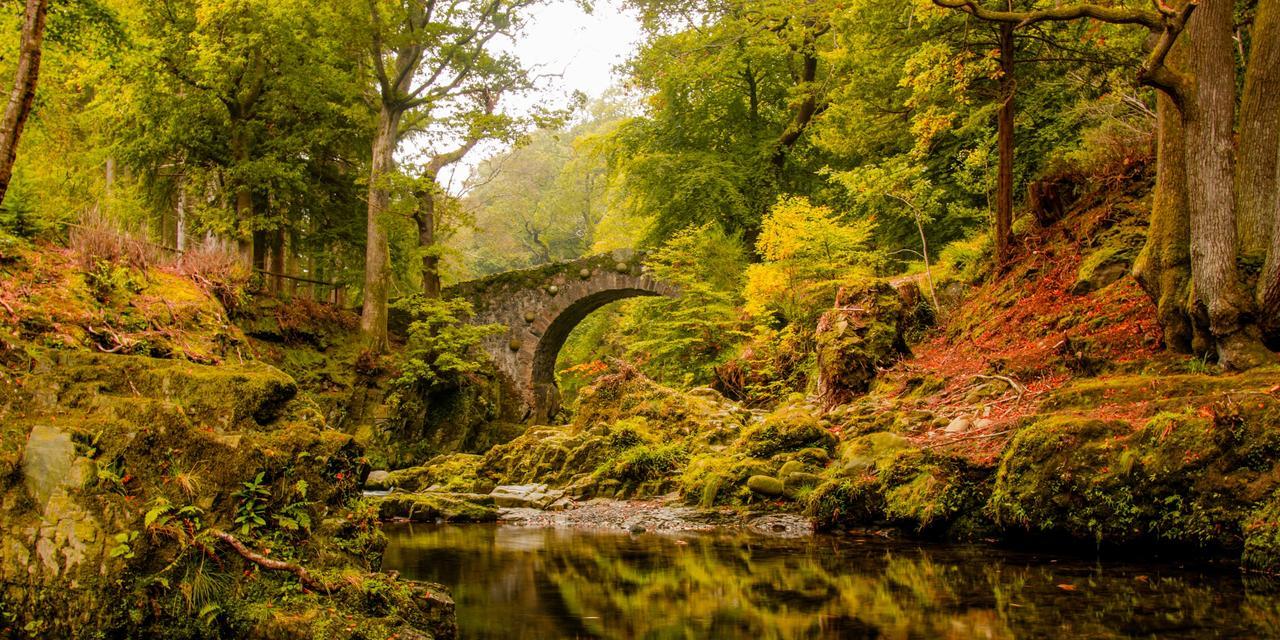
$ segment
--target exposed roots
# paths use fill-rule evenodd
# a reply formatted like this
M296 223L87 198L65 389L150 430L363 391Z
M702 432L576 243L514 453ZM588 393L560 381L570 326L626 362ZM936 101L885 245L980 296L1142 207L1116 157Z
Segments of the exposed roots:
M282 571L294 574L304 586L314 591L329 594L335 591L338 587L317 578L304 567L300 565L284 561L272 559L251 550L233 535L225 531L211 528L210 534L223 541L245 559L264 569L275 571Z

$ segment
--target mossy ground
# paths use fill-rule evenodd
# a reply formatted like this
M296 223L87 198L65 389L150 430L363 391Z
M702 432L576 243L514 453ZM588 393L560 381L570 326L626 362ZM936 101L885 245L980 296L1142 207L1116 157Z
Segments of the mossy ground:
M256 359L246 338L214 297L187 279L162 270L103 265L101 274L86 274L65 250L16 242L0 258L0 470L0 511L4 542L0 550L0 624L6 637L330 638L452 637L452 601L438 588L399 581L375 572L385 540L379 528L377 507L359 499L360 482L368 467L363 447L348 434L331 427L319 402L291 376ZM331 593L308 590L294 573L261 569L216 536L218 531L230 532L255 554L307 568Z

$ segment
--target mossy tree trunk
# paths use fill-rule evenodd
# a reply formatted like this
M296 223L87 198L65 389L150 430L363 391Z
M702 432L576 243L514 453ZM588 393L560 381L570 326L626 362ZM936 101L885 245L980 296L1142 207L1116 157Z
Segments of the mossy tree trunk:
M7 105L0 120L0 201L2 201L11 180L18 146L24 126L33 106L42 57L42 44L49 5L49 0L26 0L20 46L13 84Z
M394 105L384 103L380 110L378 126L373 145L367 212L367 231L361 331L368 346L379 353L386 349L388 340L388 288L392 276L387 221L390 193L386 183L387 177L394 169L394 153L398 142L400 122L404 112Z
M1260 0L1253 25L1248 72L1246 78L1240 135L1241 153L1241 195L1242 217L1249 218L1247 224L1262 231L1262 249L1267 251L1265 263L1257 285L1257 301L1262 328L1271 346L1280 346L1280 0ZM1253 248L1243 237L1246 252Z
M1014 74L1015 25L1002 22L999 26L999 38L1001 77L999 83L999 98L1001 102L998 117L998 163L997 200L995 228L995 260L997 269L1001 269L1009 258L1012 232L1013 206L1014 159L1015 147L1014 138L1015 94L1016 88Z
M1191 81L1182 106L1186 143L1187 172L1191 213L1191 262L1196 313L1208 326L1220 363L1228 368L1243 369L1260 364L1266 355L1253 319L1253 300L1244 293L1237 269L1237 251L1234 139L1236 88L1233 3L1225 0L1210 0L1201 3L1188 25Z
M1239 159L1237 167L1238 231L1240 250L1246 256L1256 258L1264 256L1270 247L1270 241L1280 204L1280 0L1259 0L1251 32L1251 46L1240 109L1239 132Z
M419 191L417 195L417 206L414 216L418 231L419 249L423 252L421 258L421 289L424 296L431 298L439 298L441 294L441 279L439 269L440 258L436 245L436 210L435 195L429 187Z
M1192 351L1193 335L1192 324L1188 310L1190 281L1189 210L1186 175L1184 135L1180 114L1173 98L1163 92L1157 92L1157 157L1156 183L1146 244L1135 262L1133 275L1156 304L1159 324L1162 328L1165 346L1173 351L1187 353ZM1169 65L1178 69L1186 62L1186 45L1175 46L1168 60Z

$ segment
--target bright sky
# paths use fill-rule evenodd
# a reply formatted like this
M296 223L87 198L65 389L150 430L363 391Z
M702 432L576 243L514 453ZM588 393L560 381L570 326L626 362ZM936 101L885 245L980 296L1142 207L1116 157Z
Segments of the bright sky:
M641 37L639 24L632 12L621 10L618 0L605 0L597 2L593 12L587 15L573 0L556 0L535 10L522 38L511 48L526 64L543 72L564 74L557 84L567 91L579 90L594 98L599 96L617 80L612 68L630 57Z
M589 15L574 0L553 0L550 4L540 6L535 9L520 38L502 48L515 53L536 75L559 74L544 81L548 88L545 95L533 98L559 104L573 91L580 91L590 98L598 98L619 80L613 68L629 59L641 40L641 28L633 12L622 10L619 0L598 0ZM504 150L504 146L496 144L482 145L455 167L452 176L441 176L447 190L457 192L465 178L482 159ZM506 107L519 112L530 105L512 103Z

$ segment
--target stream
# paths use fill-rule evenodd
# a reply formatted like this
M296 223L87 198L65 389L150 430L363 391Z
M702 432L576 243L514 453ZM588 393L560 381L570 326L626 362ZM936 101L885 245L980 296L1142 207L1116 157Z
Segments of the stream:
M502 525L395 525L385 527L390 541L382 566L407 578L440 582L453 590L461 640L532 640L580 638L655 639L1040 638L1259 638L1280 636L1280 598L1269 581L1219 567L1091 560L970 545L936 544L844 536L783 539L740 533L640 534Z

